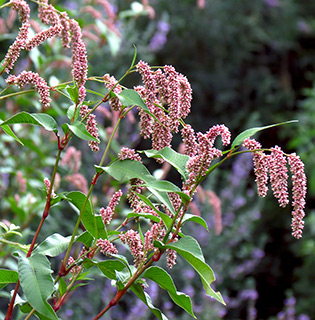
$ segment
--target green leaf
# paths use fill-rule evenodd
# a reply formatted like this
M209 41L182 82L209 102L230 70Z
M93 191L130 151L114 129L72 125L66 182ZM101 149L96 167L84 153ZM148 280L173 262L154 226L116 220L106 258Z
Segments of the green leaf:
M77 105L79 101L79 93L78 89L74 84L73 86L67 85L65 89L66 89L71 98L72 101Z
M86 247L90 247L91 246L94 239L88 231L86 231L84 232L75 239L76 242L80 242L84 244Z
M71 237L64 237L61 235L56 233L46 238L34 251L34 253L45 255L52 257L55 257L59 255L64 252L67 248Z
M140 284L133 284L130 288L138 297L138 298L142 300L152 312L159 320L168 320L168 318L157 308L152 304L152 301L149 295L145 292L144 291Z
M79 107L75 105L71 105L68 109L67 112L67 116L69 120L72 120L74 118L75 121L77 119L79 115L80 109Z
M148 150L144 151L147 157L152 158L160 158L171 164L181 175L185 181L188 179L188 172L186 171L186 167L189 157L188 155L184 155L179 153L168 147L166 147L158 151L156 150Z
M26 123L27 124L38 125L42 127L48 131L52 131L56 133L58 132L57 128L57 124L55 120L50 115L42 113L34 113L30 114L26 112L20 112L1 123L1 126L8 124Z
M130 69L134 66L137 55L137 49L136 45L133 45L133 46L135 50L132 62L129 69Z
M231 146L233 148L237 146L242 144L245 139L249 138L258 132L263 130L268 129L272 127L278 126L291 123L298 122L298 120L290 120L292 121L288 121L270 125L265 126L261 127L256 127L249 129L246 130L239 134L234 140Z
M126 266L122 261L114 259L98 262L93 261L88 259L86 259L83 264L86 268L91 268L92 266L96 266L107 278L112 280L116 280L116 271L122 271Z
M124 182L136 178L140 179L145 182L149 191L154 194L156 198L160 201L175 215L175 211L167 193L163 191L160 191L150 186L157 182L156 177L152 176L145 166L141 163L137 161L133 160L117 160L107 167L100 167L109 174L115 179L121 182Z
M163 269L157 266L154 266L147 269L142 276L148 279L150 279L156 282L162 289L167 290L171 298L176 304L182 308L191 315L196 318L193 312L191 300L189 296L181 292L178 292L174 284L172 277Z
M96 217L93 213L93 208L91 203L89 199L82 215L82 222L87 231L95 238L101 238L106 239L106 234L103 222L102 223L102 218L99 216ZM80 211L86 199L86 195L78 191L74 191L67 194L68 201L74 205Z
M18 280L18 273L15 271L4 269L0 269L0 289L6 286L7 284L12 283L16 283Z
M73 133L75 135L79 138L84 140L93 141L99 142L99 140L94 137L87 131L86 127L83 123L79 122L75 122L72 124L67 124L68 127Z
M51 306L46 301L53 291L54 287L53 280L51 276L52 271L51 269L49 260L44 256L40 254L35 254L28 258L21 256L19 258L18 264L18 268L20 279L21 286L26 297L31 306L35 309L41 314L51 319L58 320L58 318L55 313Z
M61 277L59 280L59 292L61 296L66 292L67 286L67 285L64 279Z
M64 200L68 200L66 196L66 193L65 192L57 194L53 199L52 197L50 204L51 206L55 205L61 201Z
M0 119L0 124L4 132L8 135L12 137L19 143L24 146L23 142L17 137L8 125L2 125L3 121L1 120Z
M167 228L169 228L170 227L172 223L172 219L166 214L156 209L156 208L153 204L150 199L149 199L143 195L135 192L143 202L151 207L157 213L164 223Z
M147 187L149 187L159 191L170 192L178 194L181 198L184 203L186 204L190 202L190 198L188 195L181 191L179 187L168 181L162 180L157 180L153 182L152 183L151 181L149 185L144 185Z
M126 107L135 105L138 106L143 109L147 109L148 111L148 108L143 100L139 94L139 93L132 89L126 89L121 92L122 93L116 94L116 95L122 104L122 105Z
M182 225L183 224L188 221L192 221L199 224L204 227L207 231L209 231L208 226L206 222L202 217L190 214L185 213L184 217L182 221Z
M206 292L206 294L220 302L225 305L225 303L220 293L221 292L216 292L211 288L210 284L215 280L215 276L210 266L206 264L200 247L197 241L193 237L189 236L185 236L175 243L171 243L162 247L164 249L173 249L192 265L192 266L198 273L200 277ZM155 246L159 247L162 243L155 242Z

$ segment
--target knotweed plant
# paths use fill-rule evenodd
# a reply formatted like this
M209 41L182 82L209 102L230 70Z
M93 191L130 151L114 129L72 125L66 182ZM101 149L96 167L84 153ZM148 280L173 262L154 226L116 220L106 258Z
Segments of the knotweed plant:
M247 130L236 137L231 144L230 130L223 124L212 126L206 133L196 132L187 121L191 106L192 90L189 81L172 66L152 67L144 61L136 62L136 53L130 67L119 80L103 71L103 75L88 77L88 57L80 26L68 13L59 11L46 0L32 1L36 3L38 19L46 28L42 30L34 27L29 2L22 0L11 0L3 4L0 9L18 12L21 27L15 41L11 44L1 63L1 75L6 84L1 92L0 100L7 101L18 95L27 95L35 91L42 108L41 112L32 113L20 110L1 122L2 133L11 137L12 143L23 143L12 129L12 125L19 124L38 126L54 135L55 148L57 155L50 176L43 180L45 204L41 219L30 244L8 241L7 237L13 234L20 234L17 227L6 220L1 221L1 241L3 250L11 246L17 248L12 257L17 265L3 263L4 268L0 270L1 287L11 283L16 284L10 296L5 320L12 319L14 308L20 308L28 320L33 314L41 319L58 319L58 312L69 300L71 293L82 281L89 283L92 269L97 269L116 286L117 292L101 310L95 310L94 319L99 319L122 299L127 291L131 291L146 304L158 319L167 319L164 313L154 306L148 293L146 279L150 279L167 291L171 299L194 318L194 313L190 297L178 291L167 269L174 267L178 254L191 265L199 275L207 295L225 304L220 292L215 291L211 286L215 279L214 272L206 262L197 240L181 231L185 223L196 223L207 229L207 224L202 217L190 213L194 207L194 195L202 189L197 186L225 161L232 160L235 155L246 152L252 153L256 178L258 195L263 197L267 195L269 179L272 191L280 206L292 205L292 234L296 239L302 236L306 189L306 180L303 163L295 153L287 154L278 146L268 149L262 147L260 143L251 138L255 133L276 125ZM15 66L20 56L48 42L58 41L71 56L71 68L67 82L50 87L44 76L31 70L20 70ZM62 201L70 203L79 213L71 235L64 237L58 233L48 234L43 242L38 241L47 217L53 214L55 205ZM152 147L147 150L136 150L125 145L110 161L108 155L113 153L113 143L124 118L138 114L140 136L150 141ZM105 150L94 167L94 176L90 179L79 173L82 152L69 144L74 139L87 140L92 152L100 152L103 143ZM107 139L101 142L95 110L103 108L105 103L109 104L115 122ZM96 185L109 178L116 181L115 190L108 188L111 199L106 206L99 209L93 193ZM174 167L178 174L177 184L152 175L146 165L152 161L164 168ZM50 110L57 94L65 97L68 106L64 113L68 119L65 123L60 123L60 117L52 116ZM125 88L121 81L131 73L138 73L143 83L132 88ZM209 190L207 194L216 207L218 226L217 233L220 233L220 199ZM71 183L75 190L58 193L58 185L61 178ZM27 181L19 171L17 177L21 192L27 188ZM51 269L51 260L62 255L57 273ZM177 152L172 146L175 134L183 143ZM103 84L98 93L90 89L93 82ZM98 100L92 102L87 99L87 92L94 93ZM97 1L105 5L110 12L109 1ZM160 267L159 260L165 260L166 268ZM126 248L130 251L131 257L123 255ZM122 207L129 213L122 217ZM218 147L218 137L222 142L223 148ZM79 254L74 249L81 245ZM292 183L288 184L289 175Z

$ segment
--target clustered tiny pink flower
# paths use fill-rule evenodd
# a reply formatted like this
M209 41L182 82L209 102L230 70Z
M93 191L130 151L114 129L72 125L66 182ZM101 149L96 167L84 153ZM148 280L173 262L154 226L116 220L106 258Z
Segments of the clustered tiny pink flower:
M18 172L17 170L16 176L19 187L20 192L23 193L26 191L26 184L27 180L23 177L23 173L19 170Z
M50 97L50 91L46 81L37 74L30 71L24 71L17 76L12 75L7 78L6 81L9 85L18 85L19 87L23 87L27 84L32 83L35 87L35 89L39 94L41 98L40 101L44 109L45 109L49 108L51 100Z
M2 65L6 67L5 71L7 72L8 74L13 67L15 62L16 62L20 55L21 49L22 51L25 47L27 41L28 33L30 25L29 23L23 23L23 24L20 29L17 37L13 44L10 46L8 51L2 64Z
M181 108L181 116L183 119L187 117L191 110L192 90L191 86L188 80L184 75L180 74L179 73L179 78L181 94L180 102Z
M46 189L47 195L49 191L51 186L50 180L46 177L45 179L44 177L44 182ZM51 194L51 198L54 198L56 195L53 189L52 188Z
M65 180L69 182L75 186L78 190L85 194L89 193L88 192L88 184L86 178L80 173L73 173L73 174L65 176Z
M270 181L274 196L278 199L279 205L284 208L289 202L288 195L288 187L287 183L288 177L287 171L288 172L286 164L287 164L286 158L283 154L283 152L280 147L276 146L273 148L271 148L271 153L268 164L269 168Z
M135 209L139 205L140 199L138 195L135 193L141 193L143 189L143 187L139 186L143 184L143 181L135 178L136 179L132 179L128 182L130 183L130 187L127 195L127 199L129 203L131 208Z
M123 243L128 245L134 258L134 261L135 267L138 267L142 261L144 257L144 250L142 242L139 233L133 230L129 230L125 233L120 233L119 237L122 242Z
M96 243L96 246L99 247L101 252L105 255L110 256L114 254L117 254L118 252L115 246L109 241L105 239L98 239Z
M43 23L48 25L49 24L56 25L60 23L58 14L53 6L48 4L48 0L40 0L39 3L38 12L38 16L39 18Z
M182 137L185 147L184 154L185 154L191 157L195 156L197 152L198 146L197 141L196 143L196 138L194 130L189 124L187 124L182 128L181 133Z
M81 166L81 159L82 155L81 151L72 146L71 146L67 148L65 153L61 161L61 165L66 166L68 166L73 173L77 173Z
M122 194L121 190L118 191L114 193L116 194L113 195L111 200L106 209L102 207L100 210L100 214L102 218L104 225L108 225L111 221L114 213L115 208L120 200Z
M99 137L98 132L97 123L95 119L95 115L93 114L89 114L86 120L86 128L89 133L95 138L98 139ZM81 105L80 110L80 114L81 118L85 118L87 115L91 110L85 105ZM95 152L99 151L99 146L97 145L101 142L98 141L94 141L90 140L89 143L89 145L92 151Z
M142 163L142 160L140 156L134 149L130 149L122 146L121 151L118 155L118 158L121 160L125 160L127 159L134 160L138 161Z
M63 29L63 28L60 24L56 24L58 25L53 26L48 29L36 34L33 38L28 41L25 47L26 50L30 50L29 51L38 46L45 41L50 38L52 38L59 35Z
M26 23L30 17L30 8L26 1L22 0L11 0L10 3L10 4L14 10L18 11L19 17L22 23Z
M267 193L268 189L267 185L268 179L268 168L269 156L260 151L256 151L256 152L253 150L261 149L261 144L255 140L253 139L248 138L244 140L243 145L246 149L253 151L254 156L253 157L254 166L254 170L256 178L257 188L258 195L261 197L265 197Z
M213 145L216 138L216 137L220 135L222 138L222 142L224 146L225 146L230 144L231 134L228 128L224 125L214 125L207 133L207 137L212 144Z
M293 194L293 209L292 216L293 214L292 222L291 227L292 225L292 235L298 239L302 237L302 231L304 227L304 223L303 219L305 215L304 211L306 194L307 186L307 181L306 176L304 172L304 165L299 156L294 153L289 155L288 160L292 174Z
M177 253L175 250L171 249L167 249L166 252L167 267L171 270L176 263ZM175 238L174 237L173 242L177 242L178 240L178 238Z
M61 24L63 28L61 32L61 34L62 44L64 48L69 48L70 46L71 39L70 34L70 24L68 15L66 12L62 12L59 18L60 18L60 24Z
M70 273L75 274L81 273L80 272L82 268L82 266L73 265L70 270ZM69 268L75 261L73 257L71 255L68 260L67 267Z
M214 213L215 221L215 234L218 235L222 232L222 218L221 201L220 199L213 191L209 190L205 192L208 197L208 200L213 209Z
M105 74L103 77L104 82L105 86L109 91L111 90L116 94L118 94L122 92L122 89L120 85L115 85L117 84L117 80L112 76L108 75L110 74ZM109 101L111 108L116 111L120 111L122 106L122 105L119 99L115 97L111 97ZM113 88L114 86L114 90Z
M147 253L152 250L154 250L153 242L156 240L162 240L166 233L163 223L154 223L151 228L151 229L146 232L145 234L144 249L145 253Z

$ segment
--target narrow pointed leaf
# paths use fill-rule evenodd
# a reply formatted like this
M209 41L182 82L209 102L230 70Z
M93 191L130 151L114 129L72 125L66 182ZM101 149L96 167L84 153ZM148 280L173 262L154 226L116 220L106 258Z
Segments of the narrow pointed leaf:
M93 141L99 142L99 140L94 137L87 131L86 127L83 123L79 122L75 122L72 124L67 124L68 127L73 133L75 135L79 138L84 140Z
M59 255L64 252L67 248L71 237L64 237L61 235L56 233L46 238L34 251L34 253L36 253L49 256L51 257L55 257Z
M91 202L88 200L87 204L84 210L82 217L82 222L87 231L94 237L97 238L101 238L105 239L106 238L106 234L102 220L100 216L95 216ZM86 195L78 191L74 191L67 194L68 201L74 205L80 211L83 206L84 203L86 198Z
M67 111L67 116L69 120L72 120L74 118L75 121L78 118L80 109L77 105L77 107L76 109L76 105L73 105L69 107Z
M13 116L3 122L2 122L1 126L5 125L6 124L12 124L23 123L27 124L38 125L42 127L48 131L58 132L57 128L57 124L55 120L50 115L42 113L32 113L32 114L25 112L20 112Z
M200 277L206 292L206 294L210 296L223 304L225 304L220 292L215 292L210 286L213 281L215 281L215 276L210 266L206 264L200 247L197 241L193 237L189 236L185 236L175 243L171 243L163 246L163 249L173 249L192 265L192 266L198 273ZM155 242L155 246L159 247L157 246L162 243Z
M92 244L94 238L92 236L88 231L83 232L81 235L80 235L77 237L75 241L78 242L79 242L83 243L86 247L90 247Z
M270 125L265 126L261 127L256 127L248 129L239 134L234 140L231 146L232 148L242 144L245 139L249 138L258 132L263 130L268 129L273 127L291 123L298 122L298 120L290 120L292 121L288 121Z
M44 316L54 320L57 320L58 318L50 305L46 301L53 291L54 287L53 280L51 276L52 271L51 269L49 260L44 256L40 254L35 254L28 258L21 256L19 258L18 264L18 268L20 279L21 286L26 297L28 301L34 309Z
M157 180L155 181L150 183L150 184L146 186L149 187L159 191L170 192L172 192L178 194L181 198L184 203L186 203L186 204L190 202L190 198L188 195L181 191L179 187L168 181L162 180Z
M182 221L182 225L183 224L188 221L192 221L199 224L204 227L207 231L209 231L208 226L206 222L202 217L190 214L188 214L186 213Z
M1 123L4 121L0 120L0 124L3 130L5 133L13 138L19 143L24 146L23 142L19 139L8 125L2 125Z
M192 305L190 297L184 293L180 292L178 292L173 281L172 277L163 269L157 266L154 266L149 268L144 272L143 277L150 279L156 282L162 289L167 290L171 298L176 304L182 308L191 315L196 318L194 314L192 309Z
M181 154L168 147L166 147L158 151L156 150L148 150L144 151L147 157L152 158L160 158L171 164L176 170L180 173L184 180L188 180L188 172L186 171L186 167L189 157L190 156Z
M99 262L96 262L92 260L86 259L83 264L87 268L91 268L92 266L96 266L107 278L112 280L116 280L116 271L122 271L126 266L124 263L119 260L112 260L112 259Z
M4 269L0 269L0 289L6 286L7 284L12 283L16 283L18 280L18 273L15 271Z
M151 186L151 182L153 186L157 181L155 177L151 175L147 168L141 163L137 161L133 160L118 160L107 167L100 167L109 174L115 179L121 182L124 182L136 178L140 179L145 182L149 191L154 194L156 198L164 204L175 215L175 211L167 193L164 191L160 191Z
M135 105L140 107L143 109L147 109L148 111L148 108L139 94L139 93L132 89L126 89L121 92L122 93L116 94L116 95L122 104L122 105L126 107Z
M138 218L142 217L146 219L149 219L155 222L160 222L161 219L160 218L148 213L134 213L132 212L127 215L127 217L128 219L134 217L140 217Z
M162 320L168 320L168 318L157 308L152 304L152 301L149 295L145 292L144 291L140 284L133 284L130 288L138 297L138 298L142 300L157 318L157 319Z
M73 86L67 85L66 88L65 88L70 96L71 100L77 105L79 100L79 93L78 89L74 84Z

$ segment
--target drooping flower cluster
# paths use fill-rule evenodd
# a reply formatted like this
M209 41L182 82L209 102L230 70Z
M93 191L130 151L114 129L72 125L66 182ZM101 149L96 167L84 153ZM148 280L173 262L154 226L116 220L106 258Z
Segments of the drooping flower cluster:
M293 209L292 216L293 214L292 222L291 226L292 226L293 233L292 233L294 237L298 238L302 237L302 231L304 227L304 223L303 219L305 215L304 211L307 186L307 181L306 176L304 172L304 165L299 156L294 153L289 155L288 160L290 166L290 170L292 174L292 178L293 188L292 192L293 194L293 204L292 202Z
M90 113L87 118L86 121L86 128L89 133L96 139L100 138L99 137L98 132L97 123L95 119L95 115L91 113ZM87 114L92 110L85 105L81 105L80 110L80 114L81 118L85 118ZM97 145L101 142L100 141L96 141L90 140L89 143L89 145L92 151L95 152L99 151L99 146Z
M127 244L131 251L133 258L134 256L134 261L135 267L138 267L143 260L144 256L144 250L142 242L140 236L138 232L133 230L129 230L125 233L120 233L119 237L122 242L122 243Z
M221 134L223 145L228 145L230 141L231 134L227 127L223 125L216 125L209 129L209 131L204 134L198 132L197 135L198 144L195 143L193 129L188 127L184 133L188 133L184 139L184 143L188 154L189 151L190 158L187 164L187 170L189 173L189 178L185 185L185 190L189 191L197 180L200 177L204 176L209 168L213 160L221 156L222 156L222 152L218 149L214 147L214 143L217 136ZM197 148L192 150L192 147Z
M115 207L116 207L122 195L122 191L120 189L119 191L115 192L110 201L106 209L102 207L100 210L100 214L102 218L104 225L108 225L111 221L114 214Z
M43 106L44 109L47 109L49 106L51 101L49 88L45 80L42 78L36 73L29 71L23 71L23 72L18 75L19 76L11 75L6 79L6 82L10 85L18 85L19 87L23 87L27 84L33 84L35 87L35 89L39 94L41 98L40 101Z
M46 189L47 194L48 194L51 187L51 183L49 179L46 177L45 179L44 177L44 182ZM53 189L52 189L51 193L51 197L54 198L56 195Z
M103 77L104 82L105 86L108 90L112 90L115 94L118 94L122 92L122 89L120 85L115 85L117 84L117 80L112 76L108 75L110 74L105 74ZM117 97L111 97L109 101L109 103L111 107L114 111L120 111L122 106L121 102L120 101Z
M25 0L11 0L10 3L11 7L15 10L18 11L20 21L23 23L25 23L29 20L30 16L30 8Z
M142 97L145 101L150 111L154 116L154 118L149 115L140 109L140 134L145 138L152 137L152 145L154 149L158 150L171 145L172 137L172 133L178 132L179 123L179 119L184 119L190 111L190 105L192 97L192 90L187 78L180 74L171 66L166 66L163 68L164 72L160 69L153 72L147 63L140 61L137 65L137 70L141 75L144 86L134 88Z
M101 252L105 255L110 256L114 254L117 254L118 252L115 246L109 241L105 239L98 239L96 243L96 246L99 247Z
M305 215L304 211L306 192L306 177L304 171L304 164L295 153L287 155L284 154L280 147L276 146L271 149L271 155L266 155L261 149L261 145L253 139L244 139L243 146L249 150L253 151L254 157L254 163L256 179L258 190L258 194L263 197L266 195L268 189L267 185L268 179L268 170L269 172L271 185L274 195L278 200L280 206L284 207L289 203L288 194L288 186L287 182L288 178L287 159L292 175L292 203L293 209L292 216L292 235L297 239L302 237L302 232L304 225L303 219Z
M139 161L141 164L142 162L142 160L140 156L134 149L127 148L122 146L121 151L118 155L118 157L120 160L124 160L127 159Z

